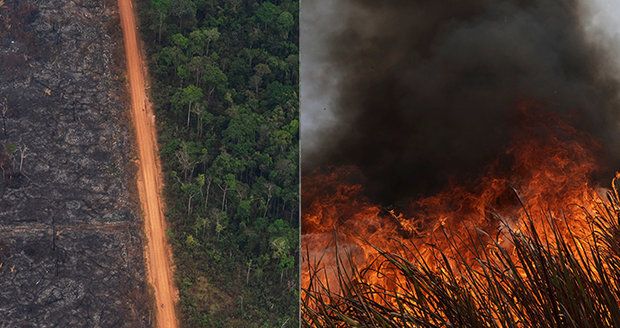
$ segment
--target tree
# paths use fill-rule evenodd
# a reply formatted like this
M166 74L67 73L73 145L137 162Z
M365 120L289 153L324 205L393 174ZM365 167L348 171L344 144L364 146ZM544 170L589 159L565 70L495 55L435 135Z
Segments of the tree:
M210 44L220 39L221 34L220 33L218 29L219 28L214 27L209 29L203 30L203 32L206 38L206 44L205 55L209 55L209 48Z
M190 182L186 183L182 183L181 186L181 191L185 193L187 196L188 202L187 200L186 212L188 216L191 215L192 211L192 201L195 196L200 192L200 188L197 184Z
M178 90L176 94L173 97L173 103L177 105L177 107L187 106L187 120L186 127L190 128L189 127L190 121L190 115L192 108L192 106L199 102L204 96L201 89L193 84Z
M192 108L191 112L196 115L197 121L198 136L202 136L202 122L206 115L205 114L207 113L205 104L198 104Z
M205 33L200 29L192 31L189 35L189 51L190 55L202 55L206 46L207 40Z
M282 281L284 274L285 270L294 268L295 260L291 253L291 244L286 236L280 236L272 239L270 244L272 252L272 257L278 261L278 265L280 269L280 281Z
M270 74L271 74L271 70L269 66L269 65L262 63L255 65L255 69L256 75L260 76L261 78Z
M276 22L276 26L278 31L286 38L287 38L289 33L295 24L295 20L292 14L286 11L284 11L280 13Z
M161 43L161 38L162 30L167 13L168 14L172 4L172 0L152 0L152 4L155 10L158 14L159 19L158 30L158 43Z
M186 142L182 142L181 146L176 152L176 157L179 164L183 171L184 181L188 181L189 178L193 172L195 165L199 162L194 159L190 143Z
M188 65L188 68L191 73L193 73L195 81L194 83L198 85L200 83L202 79L202 75L204 72L204 68L206 64L206 58L201 56L193 56Z
M225 73L217 66L213 64L209 63L205 66L203 81L209 89L208 94L208 98L210 99L214 91L217 90L221 91L225 90L228 79Z
M266 1L261 4L256 13L256 16L261 23L265 26L276 22L280 14L280 10L277 6L270 2Z
M29 156L28 152L29 150L29 148L25 145L23 145L18 148L18 149L20 153L20 157L19 170L20 173L23 173L23 166L25 158Z
M201 29L195 30L190 33L190 51L192 55L208 56L211 43L217 41L220 37L220 33L216 26L215 28Z
M157 73L164 75L167 77L169 77L170 72L176 72L176 67L183 64L188 60L184 53L180 48L176 47L164 47L157 52L155 56L155 61L157 64Z
M190 43L189 39L187 38L183 35L179 33L175 34L171 37L172 44L183 50L187 49Z
M196 240L193 235L189 234L188 234L186 238L185 243L190 249L192 249L199 245L197 241Z
M195 26L196 22L196 18L197 8L193 0L174 0L170 11L175 19L174 20L179 28L185 27L186 28L191 28Z
M228 218L227 214L223 211L215 209L210 213L214 222L214 229L217 235L217 239L219 240L219 237L221 233L225 230L228 224Z
M189 78L190 74L190 73L189 69L187 65L181 64L182 65L178 65L176 69L176 73L177 77L183 81L187 80Z

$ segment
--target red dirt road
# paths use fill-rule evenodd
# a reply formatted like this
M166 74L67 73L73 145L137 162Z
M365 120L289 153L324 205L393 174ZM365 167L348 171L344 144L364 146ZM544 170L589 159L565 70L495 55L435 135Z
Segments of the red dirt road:
M166 228L161 195L162 186L161 181L161 168L158 153L156 130L154 124L152 107L146 95L145 68L141 55L133 7L131 0L119 0L120 17L124 38L129 84L131 96L131 111L136 134L139 157L139 169L137 181L144 220L146 238L147 236L145 255L149 281L154 290L156 304L156 327L178 327L175 308L175 302L178 296L173 280L171 254L165 233Z

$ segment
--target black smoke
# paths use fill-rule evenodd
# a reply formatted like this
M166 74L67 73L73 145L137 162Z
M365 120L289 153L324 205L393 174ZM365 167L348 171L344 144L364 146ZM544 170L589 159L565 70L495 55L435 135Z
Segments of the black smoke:
M517 104L523 101L536 101L545 110L560 116L578 129L591 135L605 146L600 155L606 169L614 168L618 161L618 82L610 74L606 55L595 42L584 35L579 4L576 0L398 0L348 0L341 14L345 27L329 37L329 60L340 78L336 96L336 107L327 109L334 112L338 122L333 131L320 137L318 150L305 156L304 174L324 167L353 164L364 174L369 192L374 199L386 203L434 192L450 181L474 181L488 165L505 151L519 126Z

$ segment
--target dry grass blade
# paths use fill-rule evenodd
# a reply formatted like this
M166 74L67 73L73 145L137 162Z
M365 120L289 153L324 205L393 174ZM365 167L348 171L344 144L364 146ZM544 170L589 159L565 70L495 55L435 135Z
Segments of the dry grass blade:
M303 289L302 316L304 327L606 327L620 327L620 200L614 187L607 200L600 203L594 214L587 212L590 225L588 242L579 239L571 231L559 226L566 218L546 217L552 233L550 237L539 232L530 216L527 231L510 231L510 250L496 242L484 247L474 246L471 253L476 255L475 265L471 265L454 250L437 250L434 266L423 260L415 247L401 246L407 257L378 250L379 257L371 267L356 268L349 257L347 261L338 261L339 288L333 289L321 282L316 266L310 274L310 284ZM368 282L366 278L380 270L390 270L400 277L393 280L390 288ZM468 237L474 241L477 237L473 233ZM414 262L406 259L417 258Z

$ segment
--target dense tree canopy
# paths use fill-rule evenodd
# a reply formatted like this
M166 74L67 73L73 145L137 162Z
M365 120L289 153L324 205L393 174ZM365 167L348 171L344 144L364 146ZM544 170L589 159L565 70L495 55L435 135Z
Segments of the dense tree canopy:
M298 2L290 0L275 1L230 0L142 0L143 35L147 44L153 84L152 93L156 106L160 131L160 148L166 176L167 216L170 223L169 235L173 244L184 325L191 327L295 327L298 323L298 158Z

